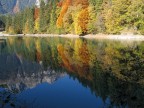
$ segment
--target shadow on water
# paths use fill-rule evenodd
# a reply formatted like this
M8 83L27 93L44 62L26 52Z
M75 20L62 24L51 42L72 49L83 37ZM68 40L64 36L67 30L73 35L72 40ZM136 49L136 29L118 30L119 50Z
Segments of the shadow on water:
M9 37L6 41L0 42L0 107L25 107L32 108L36 106L39 108L42 107L61 107L65 108L70 107L80 108L81 107L85 108L89 107L93 108L97 107L115 107L144 108L144 46L143 42L118 41L96 40L87 40L83 38L77 39L57 38L25 38ZM38 95L41 101L37 99ZM71 104L72 101L75 104Z

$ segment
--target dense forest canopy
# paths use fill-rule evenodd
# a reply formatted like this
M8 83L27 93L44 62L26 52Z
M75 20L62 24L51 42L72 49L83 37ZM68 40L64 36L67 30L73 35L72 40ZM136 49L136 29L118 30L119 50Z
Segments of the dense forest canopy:
M22 33L41 33L66 34L95 34L99 33L110 34L118 34L125 33L144 34L144 0L50 0L46 3L42 0L41 0L40 7L35 6L30 8L26 8L26 9L12 16L6 16L6 32L13 34Z

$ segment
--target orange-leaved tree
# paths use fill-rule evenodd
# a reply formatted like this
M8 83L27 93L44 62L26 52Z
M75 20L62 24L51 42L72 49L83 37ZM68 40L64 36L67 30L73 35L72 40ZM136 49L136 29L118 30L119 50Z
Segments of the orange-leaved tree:
M83 9L87 8L89 5L89 1L87 0L73 0L72 5L73 3L73 6L81 5Z
M36 7L34 11L34 19L36 20L39 16L39 8Z
M89 1L87 0L73 0L72 5L74 6L78 6L76 7L80 6L81 8L80 13L79 11L77 20L78 24L78 28L79 26L81 30L80 31L82 32L76 34L82 34L80 33L84 34L87 33L87 28L89 27L87 27L89 20L89 10L88 12Z
M61 28L63 24L63 18L68 9L69 5L70 7L71 1L72 0L64 0L62 4L62 8L59 16L57 20L56 24L58 28Z
M79 14L78 21L78 25L81 27L82 33L87 33L87 27L89 19L89 15L88 8L86 8L82 10Z

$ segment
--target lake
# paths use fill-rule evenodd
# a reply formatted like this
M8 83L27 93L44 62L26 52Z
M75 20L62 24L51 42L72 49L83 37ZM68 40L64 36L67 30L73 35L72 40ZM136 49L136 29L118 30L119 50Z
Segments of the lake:
M102 40L78 38L42 37L41 38L35 37L7 37L6 39L0 40L0 108L114 108L144 108L144 41L128 41L124 40L120 41L116 40Z

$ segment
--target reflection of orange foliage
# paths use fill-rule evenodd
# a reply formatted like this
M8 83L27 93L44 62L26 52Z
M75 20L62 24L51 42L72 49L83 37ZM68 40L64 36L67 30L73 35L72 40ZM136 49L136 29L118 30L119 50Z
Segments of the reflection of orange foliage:
M82 63L81 67L76 68L78 69L78 72L80 76L90 80L91 78L92 80L92 75L89 71L89 66L90 56L87 46L87 42L85 41L83 41L81 47L79 49L79 54L80 60Z
M90 80L94 79L93 78L92 74L93 73L89 72L89 65L82 64L81 66L77 64L76 66L75 64L75 69L76 69L75 73L79 75L80 77Z
M90 60L88 50L86 46L86 43L83 43L82 48L79 50L82 50L78 53L80 53L79 57L80 56L82 63L83 64L74 64L75 60L75 59L71 61L72 60L69 60L73 58L67 58L69 57L65 55L65 51L66 52L68 53L66 49L63 49L65 48L61 45L58 45L57 50L58 48L58 52L61 58L63 63L62 65L70 72L76 73L77 74L81 77L86 79L91 80L93 79L92 75L93 74L89 72L89 58ZM83 48L84 47L86 48Z
M65 0L62 4L62 8L59 16L57 20L57 27L60 27L58 28L62 27L63 22L63 18L68 9L69 5L71 4L71 0Z
M85 41L83 41L81 48L79 50L79 55L81 59L81 61L84 63L82 64L89 65L90 57L89 52L87 46L87 42Z
M57 46L58 51L60 56L61 56L63 62L63 66L70 71L73 71L72 67L69 61L66 57L64 53L64 49L62 45L61 44Z
M34 15L34 19L36 20L39 16L39 8L35 8Z
M80 13L78 19L78 26L79 24L81 28L83 33L87 33L87 26L89 18L89 13L87 8L85 9L83 9Z
M74 6L81 5L83 9L88 7L89 3L88 0L73 0L73 4Z

